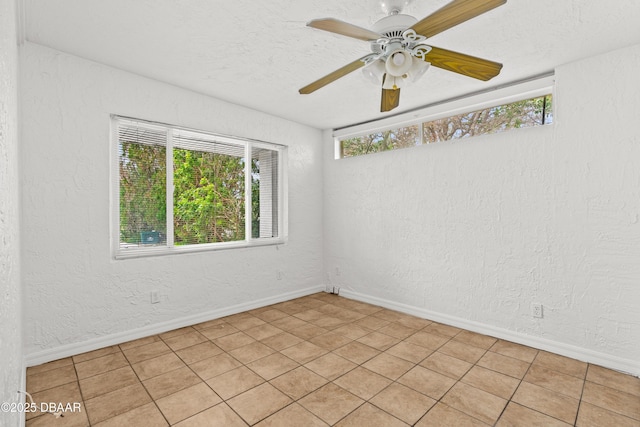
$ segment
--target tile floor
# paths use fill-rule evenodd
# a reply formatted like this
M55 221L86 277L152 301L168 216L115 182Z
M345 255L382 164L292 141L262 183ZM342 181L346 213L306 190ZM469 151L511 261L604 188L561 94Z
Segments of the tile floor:
M180 426L282 426L309 427L330 425L379 427L414 426L640 426L640 379L586 363L329 294L322 293L187 327L29 368L27 372L27 388L37 402L82 402L82 410L59 417L49 413L27 414L27 427L46 426Z

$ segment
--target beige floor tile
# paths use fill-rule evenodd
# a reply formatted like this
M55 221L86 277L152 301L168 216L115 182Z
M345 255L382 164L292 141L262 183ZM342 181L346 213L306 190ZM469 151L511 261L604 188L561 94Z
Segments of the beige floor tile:
M207 384L222 398L226 400L231 398L265 382L263 378L259 376L245 366L241 366L239 367L207 380Z
M525 407L510 401L495 427L568 427L573 424L568 424L544 414Z
M414 427L486 427L488 425L473 417L441 403L437 403Z
M217 326L223 324L225 324L224 320L220 318L216 318L218 319L214 319L196 324L191 326L196 330L199 331L215 326Z
M247 345L233 350L228 353L242 363L246 364L259 359L267 356L274 353L276 351L271 348L257 341Z
M32 412L26 412L25 417L28 420L43 415L40 409L49 410L41 406L43 402L47 404L51 403L66 405L71 404L72 409L76 403L82 404L82 395L78 383L74 381L69 383L35 393L32 394L33 401L36 405L36 411ZM82 424L85 420L88 425L87 416L82 417L71 413L64 413L65 417L70 417L73 415L74 420L65 420L65 423L74 424ZM47 413L45 418L50 420L55 416ZM30 399L26 398L26 403L31 403ZM85 412L83 406L81 412ZM42 423L42 420L37 423Z
M394 337L378 332L373 332L360 338L356 341L381 351L384 351L388 349L399 342L401 341Z
M327 329L305 322L306 323L302 326L289 330L290 333L303 339L307 340L319 335L329 332Z
M27 376L26 387L28 392L32 394L72 382L77 381L76 371L73 365L66 365L61 367L45 371Z
M355 341L348 344L333 351L333 353L337 354L340 356L357 364L361 364L381 353L380 351L361 343Z
M419 392L397 383L392 383L369 401L380 408L410 425L415 424L437 401L430 398Z
M336 329L332 331L342 335L353 340L355 340L365 335L370 334L371 330L355 324L347 324Z
M274 354L250 363L246 366L266 380L270 380L291 370L299 366L299 364L293 360L280 353L274 353Z
M134 347L129 349L124 350L123 352L127 359L131 364L137 363L146 360L151 359L158 356L169 353L171 352L171 348L167 346L165 342L161 341L157 341L152 343Z
M324 329L331 330L336 329L341 326L346 325L347 321L339 317L325 317L309 322Z
M393 355L413 363L415 364L419 363L431 354L433 353L433 350L408 342L403 341L387 349L386 353Z
M181 390L202 382L200 378L187 367L183 367L143 381L143 384L151 396L155 400L167 396Z
M463 343L487 350L493 346L497 342L496 338L481 334L465 330L457 334L453 339L455 341L463 342Z
M457 380L466 374L473 365L472 364L437 351L436 351L420 363L420 365L431 370Z
M120 347L117 345L115 345L88 352L73 356L72 358L74 363L78 363L86 361L100 357L110 354L115 353L120 351Z
M173 353L170 353L137 363L131 365L141 381L160 375L185 366L185 364Z
M398 379L398 382L405 385L434 399L439 399L455 384L455 380L420 366L416 366L404 375Z
M507 341L499 340L489 349L493 352L498 353L502 355L521 360L527 363L532 363L536 356L538 352L538 350L525 346Z
M367 369L362 367L357 367L344 375L333 381L337 385L343 388L353 394L363 399L367 400L369 399L385 388L391 383L391 380Z
M138 378L133 370L130 366L125 366L123 367L84 379L80 380L79 383L84 399L91 399L95 397L139 382Z
M284 332L283 330L276 327L270 324L265 324L257 326L248 329L244 331L246 334L257 340L261 340Z
M205 336L194 330L180 335L165 339L164 342L174 351L175 351L198 344L199 344L208 340Z
M578 400L526 382L522 382L513 397L512 401L521 405L548 415L570 424L574 423L576 418L579 402Z
M332 425L360 406L364 401L351 393L332 383L329 383L316 391L307 395L298 401L298 403L328 424Z
M527 372L530 366L530 364L519 359L513 358L489 351L487 351L477 363L477 365L511 376L515 378L522 379Z
M403 325L399 323L391 323L379 329L378 332L380 332L394 337L400 339L404 339L415 333L417 330L417 328L413 328Z
M190 368L201 378L205 381L216 376L236 368L243 364L225 352L213 357L205 359L190 365Z
M578 427L612 426L619 427L640 427L640 421L630 418L583 401L580 405L576 425Z
M126 350L143 345L150 344L154 342L161 341L160 337L156 335L152 335L154 336L150 336L134 340L119 344L119 346L122 351Z
M272 322L276 320L281 319L287 316L288 314L280 310L271 308L271 309L263 311L255 315L257 317L266 322Z
M640 378L625 374L598 366L594 365L589 365L587 375L587 381L595 383L634 395L640 397Z
M225 351L230 351L235 349L249 344L256 341L256 340L243 332L237 332L232 334L221 337L214 340L213 341L216 345Z
M44 372L63 367L73 365L73 361L71 357L66 358L53 361L36 366L32 367L28 367L26 371L26 375L29 376L36 374L40 374Z
M85 405L90 423L94 424L124 413L151 402L151 399L141 383L137 383L99 396L85 401Z
M539 365L532 365L523 380L530 383L555 391L576 399L580 399L582 394L584 383L583 379L544 368Z
M478 366L474 366L460 381L464 383L507 400L510 399L520 383L518 379Z
M339 334L335 332L329 332L324 334L314 337L309 340L312 343L329 351L336 349L345 345L353 340L343 335Z
M288 332L309 324L308 323L298 318L291 316L287 316L270 323L274 326L278 328Z
M297 344L303 341L302 339L298 337L287 332L283 332L276 335L271 336L259 341L277 351L279 351Z
M330 381L348 372L356 367L356 364L334 353L329 353L305 364L307 368Z
M366 362L362 366L370 370L386 377L392 380L396 380L416 365L416 364L384 352Z
M244 427L248 426L226 403L221 403L190 417L174 425L176 427Z
M385 320L378 317L372 316L368 316L355 322L356 325L363 327L371 331L377 330L390 324L392 321Z
M329 425L295 402L262 421L255 425L258 427L326 427Z
M399 324L410 328L416 330L422 329L433 323L431 320L409 315L404 315L400 317L394 322Z
M271 380L270 383L291 398L297 400L316 390L326 384L328 380L304 367L299 367Z
M164 340L177 336L190 332L194 331L195 329L194 328L190 326L186 326L181 328L165 332L166 333L159 334L159 337L163 340Z
M587 381L584 388L582 399L584 401L600 407L640 421L640 400L637 396Z
M75 364L75 368L79 379L83 379L128 365L128 363L122 352L118 351L117 353L114 353L87 361Z
M508 401L492 394L466 384L459 382L452 387L442 399L441 402L451 407L467 414L488 424L493 424L498 420Z
M459 328L435 322L434 322L424 328L423 331L430 333L436 334L445 337L451 338L458 334L461 330Z
M27 419L25 426L30 427L89 427L89 422L83 407L81 411L65 413L63 417L55 418L55 415L49 413L41 414L35 418Z
M207 328L199 330L200 333L209 339L212 340L235 333L239 332L239 330L231 325L230 325L225 322L223 322Z
M466 344L462 343L458 341L451 340L438 349L439 351L462 360L466 361L470 363L475 363L485 354L486 350Z
M148 427L160 427L169 425L154 403L149 403L106 420L95 425L95 427L120 427L125 426Z
M373 426L398 427L407 427L408 425L384 411L368 403L365 403L336 424L337 427L350 427Z
M543 351L539 351L532 365L536 365L570 375L583 379L586 377L587 363L555 354L550 353Z
M170 424L174 424L190 417L221 402L220 397L215 393L204 383L200 383L157 400L156 404Z
M384 308L383 309L377 312L372 316L374 316L378 318L392 322L396 321L402 318L406 315L397 311L392 310Z
M412 343L426 348L432 350L436 350L450 340L450 338L428 332L423 330L424 331L419 331L406 339L406 342Z
M312 309L307 310L303 311L294 314L294 318L295 317L302 320L306 322L311 322L320 319L325 318L326 314L320 311Z
M225 321L241 331L243 331L257 326L266 324L266 322L254 316L250 315L240 315L236 316L232 316L228 318L225 318Z
M293 346L287 348L281 351L282 354L299 363L304 364L309 362L329 352L327 350L308 341L305 341L300 343Z
M207 341L202 343L176 351L175 353L188 365L192 364L199 361L221 354L224 351L210 341Z
M247 391L227 401L227 404L248 423L252 425L267 417L293 402L289 397L268 383L263 384Z

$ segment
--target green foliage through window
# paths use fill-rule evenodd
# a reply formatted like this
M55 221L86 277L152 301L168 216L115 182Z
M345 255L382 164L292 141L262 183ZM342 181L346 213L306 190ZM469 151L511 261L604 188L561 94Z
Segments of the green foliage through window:
M344 139L340 141L340 157L350 157L424 144L451 140L479 135L496 133L512 129L551 124L553 120L552 95L544 96L493 107L405 127L377 132L367 135Z
M251 239L279 237L279 168L280 148L274 145L226 138L221 143L216 136L180 130L125 119L115 118L118 128L119 180L119 250L144 247L176 246L245 241L249 230ZM247 173L250 178L250 205L247 210ZM167 183L170 177L173 184L173 192L167 192ZM167 174L167 164L172 164L171 176ZM251 159L248 165L246 157L248 151Z

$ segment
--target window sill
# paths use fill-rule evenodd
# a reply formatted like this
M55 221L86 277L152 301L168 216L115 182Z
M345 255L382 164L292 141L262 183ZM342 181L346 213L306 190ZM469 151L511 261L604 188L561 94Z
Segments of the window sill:
M168 247L164 246L147 247L149 248L139 247L134 247L126 249L119 249L115 252L114 259L119 260L147 257L185 254L192 253L216 251L233 249L280 245L285 244L286 238L265 238L256 240L203 244Z

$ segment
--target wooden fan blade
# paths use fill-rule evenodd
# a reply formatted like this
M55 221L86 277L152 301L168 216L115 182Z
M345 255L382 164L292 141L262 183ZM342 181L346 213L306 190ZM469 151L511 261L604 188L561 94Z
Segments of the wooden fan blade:
M332 18L324 18L310 21L307 26L318 29L346 36L366 41L376 40L380 38L382 35L372 31L343 21Z
M422 35L428 38L468 20L504 4L508 0L454 0L430 15L420 21L411 27L417 33Z
M300 94L309 94L340 78L360 68L366 64L363 61L364 58L370 55L366 55L366 56L354 61L327 75L302 88L298 90Z
M499 63L448 50L432 46L432 50L426 55L425 60L431 63L431 65L442 69L485 81L489 80L499 74L503 65Z
M390 111L395 108L399 105L400 93L400 88L396 89L382 89L381 104L381 112L385 112Z

